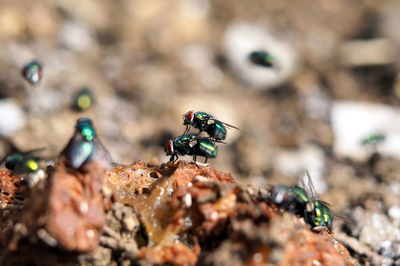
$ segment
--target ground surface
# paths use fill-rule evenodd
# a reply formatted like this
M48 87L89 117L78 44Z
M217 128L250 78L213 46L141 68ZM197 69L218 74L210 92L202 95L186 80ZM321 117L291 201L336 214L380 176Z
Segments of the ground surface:
M399 157L394 154L372 154L376 147L368 146L363 149L364 159L356 159L335 149L335 142L340 141L333 128L332 108L338 99L385 104L395 107L400 105L399 59L400 38L397 27L399 21L400 7L396 1L353 0L349 1L255 1L193 0L171 1L66 1L21 1L3 0L0 5L0 94L2 103L11 99L22 112L22 122L16 131L6 134L4 129L16 126L6 119L12 111L8 108L0 108L0 128L3 136L0 147L2 154L9 152L11 142L22 150L46 148L40 155L47 159L56 157L72 135L76 119L81 116L91 116L102 141L110 152L115 162L127 164L140 160L158 165L168 160L164 153L164 147L168 139L180 135L184 130L182 115L190 109L206 111L242 130L229 130L226 145L219 145L219 156L210 163L214 168L233 175L242 184L251 184L256 188L279 183L293 185L306 168L311 172L319 195L343 218L336 219L333 231L359 262L376 264L380 261L388 265L400 262L400 176ZM296 71L273 89L257 89L234 73L225 44L227 29L238 21L256 24L269 31L270 36L286 44L296 55ZM20 73L23 65L33 59L43 62L44 74L42 81L35 88L23 80ZM91 88L95 101L92 108L81 113L70 110L73 96L83 85ZM396 132L396 123L391 124L377 131ZM353 40L362 40L363 46L355 46ZM364 119L372 124L374 117ZM370 42L379 39L382 43Z

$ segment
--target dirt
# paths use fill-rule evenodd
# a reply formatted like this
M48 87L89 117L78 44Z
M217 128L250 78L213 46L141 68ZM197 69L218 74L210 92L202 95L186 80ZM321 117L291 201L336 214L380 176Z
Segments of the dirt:
M77 118L87 116L92 119L99 137L115 163L94 181L87 174L60 170L61 159L47 169L45 179L34 179L34 185L27 176L17 176L6 170L1 172L1 260L8 258L8 264L18 264L19 254L33 253L25 260L40 265L53 262L89 265L119 265L160 263L221 265L225 263L259 265L268 263L301 264L313 263L305 254L323 264L347 263L397 265L400 259L399 213L400 203L400 171L398 158L377 152L360 161L338 155L334 148L335 135L331 118L331 104L340 99L399 106L399 39L397 32L399 5L396 1L353 0L349 1L222 1L194 0L170 1L65 1L18 1L4 0L0 7L0 100L13 100L24 115L24 124L12 134L1 136L0 150L4 156L17 149L24 151L45 147L36 156L51 161L58 157L72 135ZM297 56L296 71L283 82L271 88L256 88L243 81L234 70L225 46L225 32L238 21L261 27L272 37L290 47ZM278 210L255 196L260 189L276 184L295 185L306 168L312 173L319 198L327 202L336 214L332 235L312 233L302 219ZM224 122L237 126L240 130L228 129L226 144L219 144L218 156L207 166L196 167L188 156L176 165L169 163L164 151L166 143L184 132L182 115L190 110L208 112ZM43 64L43 79L34 87L21 76L23 66L35 59ZM91 89L94 105L81 113L72 108L75 94L84 87ZM66 233L57 233L76 216L81 232L92 230L89 239L73 242ZM57 206L48 205L52 193L59 195L63 189L74 200L59 209L66 215L57 217ZM359 49L347 49L356 40L369 46L368 41L385 40L383 49L368 48L366 54ZM0 123L0 129L13 127L12 122ZM48 181L58 179L66 179L54 187ZM191 220L192 226L178 223L182 218ZM304 247L295 246L298 239L307 243ZM80 213L81 208L90 210L91 216ZM5 121L11 115L6 112L0 120ZM156 219L148 213L158 210ZM49 217L60 219L61 223L50 221ZM190 200L194 206L184 207ZM109 168L103 160L99 165ZM36 222L36 217L48 217ZM91 183L88 190L81 189ZM194 176L201 180L194 183Z

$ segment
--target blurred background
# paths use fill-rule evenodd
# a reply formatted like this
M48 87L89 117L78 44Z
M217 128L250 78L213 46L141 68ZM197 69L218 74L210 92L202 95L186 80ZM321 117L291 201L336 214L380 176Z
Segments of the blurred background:
M1 0L0 5L0 115L1 154L7 155L10 141L23 151L39 148L46 148L40 155L48 159L57 156L73 133L76 119L82 116L91 116L101 139L117 163L128 164L138 160L163 163L168 159L163 150L167 141L184 133L183 114L190 110L207 112L224 122L237 126L242 130L228 129L227 144L220 144L218 157L210 161L211 165L220 170L233 173L236 178L259 187L276 183L295 184L298 176L307 168L311 174L318 193L340 211L370 195L377 195L380 211L389 219L388 213L400 220L400 117L400 80L399 76L400 24L400 1L350 0L288 0L284 1L200 0L117 0L113 1L79 0ZM34 59L43 65L43 77L37 85L29 84L21 74L22 68ZM82 111L72 109L75 94L83 88L88 88L93 96L93 106ZM265 51L273 57L274 65L270 67L257 66L248 59L252 51Z

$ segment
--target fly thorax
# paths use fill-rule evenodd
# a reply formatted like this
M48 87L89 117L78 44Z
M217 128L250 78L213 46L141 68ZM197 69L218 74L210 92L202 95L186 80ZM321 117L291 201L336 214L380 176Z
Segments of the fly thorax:
M81 134L85 139L86 141L90 141L94 140L95 136L95 132L93 128L89 127L85 127L81 130Z

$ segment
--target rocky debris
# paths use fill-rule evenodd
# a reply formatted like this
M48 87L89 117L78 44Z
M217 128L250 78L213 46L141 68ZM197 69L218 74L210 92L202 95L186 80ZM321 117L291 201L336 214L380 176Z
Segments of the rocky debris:
M200 249L198 245L191 249L181 242L177 242L169 245L158 246L151 248L143 248L141 251L141 258L146 264L165 265L196 265Z
M342 228L349 236L340 233L338 238L360 262L364 264L369 263L376 265L397 265L400 261L399 251L400 249L400 239L399 220L394 213L393 207L385 212L385 207L382 203L380 198L375 195L366 195L360 204L355 204L344 211L348 220L347 222L342 224Z
M49 265L63 258L68 253L91 251L96 248L105 222L104 205L103 196L101 190L104 170L100 165L94 164L90 172L86 173L72 172L65 167L63 158L59 158L55 168L44 182L38 186L26 200L25 206L19 211L1 223L2 235L9 236L2 241L1 245L7 252L2 258L2 263L16 262L23 263L34 262L40 265L43 263L43 257L56 252L54 260L49 259ZM23 253L26 248L34 246L39 252L29 252L29 256ZM10 223L14 224L11 228L3 226Z
M158 172L156 168L152 167L147 167L144 162L137 162L129 166L125 166L117 164L114 164L114 167L110 170L106 172L105 181L105 187L113 191L113 196L116 201L123 203L131 203L136 196L150 191L150 187L153 185L156 180L162 176L160 172Z
M138 256L138 262L150 264L194 265L199 263L207 265L222 264L228 261L233 265L272 263L309 263L317 261L322 264L353 265L353 261L343 246L335 241L332 235L312 233L301 219L290 214L278 215L275 207L269 206L259 198L252 188L246 189L237 184L230 175L219 172L208 166L180 161L175 164L169 162L158 169L147 167L142 161L123 168L118 165L116 172L129 174L131 178L139 180L144 177L140 169L149 174L155 170L162 176L152 182L130 182L126 187L126 180L121 175L122 183L116 184L114 174L106 175L106 179L114 178L111 189L118 194L122 192L125 204L127 187L132 189L130 205L134 208L144 229L142 233L145 237L136 232L135 237L140 240ZM137 192L141 185L151 189ZM293 250L303 250L293 256ZM121 198L114 195L114 200ZM306 256L299 254L311 254Z
M92 251L97 247L98 241L105 223L104 207L102 191L103 175L105 170L101 165L94 163L88 173L71 173L65 168L63 158L60 158L55 169L57 169L52 177L49 193L50 200L46 210L48 218L46 222L46 227L50 235L57 241L58 245L67 250L86 251Z
M26 199L29 194L30 190L28 185L23 178L15 175L9 170L0 171L0 209L3 216L14 210L19 210L24 204Z
M337 233L336 235L335 233L335 238L347 248L353 258L356 258L359 263L360 264L364 264L369 265L367 264L376 265L382 265L382 258L379 254L375 253L368 247L359 242L357 239L347 235L344 233Z
M127 204L132 204L141 194L149 194L150 190L158 183L162 182L161 177L169 177L171 187L167 187L170 190L180 186L185 185L193 179L192 175L187 176L188 172L197 176L209 176L215 180L229 182L234 182L233 177L229 174L223 174L209 167L199 167L194 164L181 161L176 165L169 163L165 164L161 167L154 167L148 166L143 162L139 161L129 166L126 166L115 164L113 169L107 171L105 178L105 183L107 188L113 191L113 196L116 201Z
M85 171L71 169L66 167L64 155L60 155L54 169L48 169L48 177L35 186L24 207L16 214L1 223L2 235L10 236L2 239L2 248L6 251L1 261L12 265L31 262L40 265L79 263L80 265L143 264L195 265L200 263L206 265L223 264L228 261L234 265L241 265L245 264L258 265L269 263L284 265L290 264L297 265L316 263L323 265L354 265L353 261L344 247L335 240L333 234L316 234L311 231L302 219L289 213L278 211L276 207L259 197L257 191L251 187L245 188L236 183L232 175L220 172L207 165L179 161L175 163L169 162L160 166L147 166L142 162L137 162L129 166L115 165L113 170L106 172L96 160L90 162L84 167ZM113 194L113 205L107 212L104 203L109 193ZM3 224L14 224L5 231ZM23 253L27 250L35 250L35 252ZM9 171L5 171L4 176L10 175ZM3 190L13 190L4 186ZM101 185L105 178L105 187Z
M150 245L154 245L158 244L162 245L174 243L176 237L182 226L183 214L178 206L171 204L171 197L182 187L189 186L197 180L213 180L217 182L226 182L230 183L234 182L233 177L229 174L222 173L212 168L208 165L202 166L181 161L176 164L168 163L160 167L160 172L163 172L163 177L159 179L149 195L143 194L135 199L132 204L140 216L143 224L146 229ZM187 205L192 200L186 197Z
M140 223L138 218L131 207L118 203L114 203L111 209L106 214L106 225L103 234L100 238L100 246L92 253L82 255L78 258L80 265L109 265L113 258L117 258L117 262L123 265L130 265L132 261L138 260L138 243L142 243L138 234L140 233Z
M4 171L0 171L0 231L0 243L6 243L14 227L18 230L22 226L15 225L13 220L8 218L13 215L14 215L20 211L23 207L30 193L29 184L23 180L24 179L15 175L10 171L6 170Z
M352 259L346 248L327 234L320 235L317 239L311 231L303 230L295 234L293 238L289 240L285 248L285 252L283 260L280 261L281 265L357 265L354 259Z

